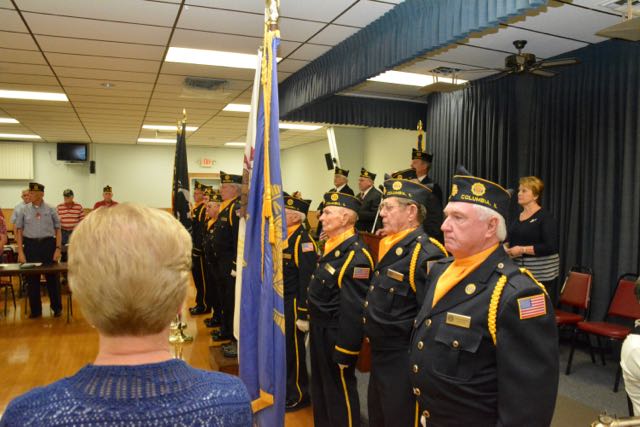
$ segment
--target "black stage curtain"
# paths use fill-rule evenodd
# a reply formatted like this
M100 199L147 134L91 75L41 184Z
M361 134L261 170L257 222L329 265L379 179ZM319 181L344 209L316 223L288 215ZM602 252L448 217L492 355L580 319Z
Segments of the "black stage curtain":
M574 264L590 266L594 271L591 319L603 319L618 277L624 272L638 272L640 264L640 43L611 40L563 55L579 58L582 64L554 69L560 74L549 79L528 75L516 75L492 81L488 80L456 92L435 94L430 97L427 111L427 131L429 146L435 154L433 176L448 190L456 164L464 164L471 172L516 189L519 176L536 175L545 181L543 208L550 210L558 221L560 233L561 272L565 272ZM512 214L518 211L514 197Z

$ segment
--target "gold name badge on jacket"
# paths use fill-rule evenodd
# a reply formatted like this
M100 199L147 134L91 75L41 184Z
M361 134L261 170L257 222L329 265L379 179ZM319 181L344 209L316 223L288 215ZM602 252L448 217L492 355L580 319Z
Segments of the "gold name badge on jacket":
M324 267L324 269L330 273L332 275L334 275L335 271L336 271L334 267L333 267L329 264L325 264Z
M471 317L454 313L447 312L446 317L446 324L448 324L464 328L470 328L471 322Z
M397 281L398 281L402 282L404 278L404 274L401 273L391 269L388 269L387 272L387 276Z

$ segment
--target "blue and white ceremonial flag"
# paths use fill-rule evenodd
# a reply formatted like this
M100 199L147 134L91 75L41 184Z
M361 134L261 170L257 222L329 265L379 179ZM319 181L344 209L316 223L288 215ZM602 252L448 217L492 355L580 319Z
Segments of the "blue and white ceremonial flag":
M263 427L278 427L284 425L286 368L282 260L282 250L286 242L286 228L280 167L278 86L276 57L279 41L277 2L271 1L267 10L257 119L255 149L248 198L240 312L239 363L240 376L250 393L256 425Z

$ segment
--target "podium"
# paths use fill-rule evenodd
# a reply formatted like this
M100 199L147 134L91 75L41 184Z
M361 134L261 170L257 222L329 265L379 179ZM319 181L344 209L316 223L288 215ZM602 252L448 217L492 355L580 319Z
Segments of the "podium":
M356 367L361 372L369 372L371 368L371 351L369 343L367 339L365 339L362 344ZM367 232L359 232L360 237L370 250L371 255L375 264L378 259L378 255L379 243L382 238Z

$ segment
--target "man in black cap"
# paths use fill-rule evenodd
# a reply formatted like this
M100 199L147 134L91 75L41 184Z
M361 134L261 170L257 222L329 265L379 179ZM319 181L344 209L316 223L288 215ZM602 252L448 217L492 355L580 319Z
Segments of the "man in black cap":
M237 344L233 336L233 326L235 303L235 285L237 248L239 225L238 211L240 207L239 198L241 194L242 175L227 174L220 170L220 177L221 183L220 190L222 201L217 219L214 225L213 240L214 255L217 265L217 282L213 285L218 291L218 296L222 302L221 328L211 333L215 345L223 345L223 354L227 357L237 357ZM215 321L215 317L211 317L210 324Z
M195 181L193 195L195 203L190 211L191 219L191 234L193 246L192 251L192 275L196 291L195 305L188 310L193 315L197 315L209 313L211 309L206 303L207 276L205 270L205 261L203 257L203 241L205 233L206 221L206 206L204 196L205 186L198 181Z
M306 351L304 341L305 332L309 330L307 303L307 289L318 258L316 244L303 226L311 201L290 196L285 193L284 202L287 227L288 243L283 253L284 307L285 313L286 359L287 370L286 393L286 411L293 411L309 405L308 378L306 363Z
M360 202L355 196L335 192L324 194L324 206L320 219L328 238L325 244L324 251L309 284L308 299L309 303L312 383L312 400L315 426L320 427L360 426L360 414L355 367L363 338L362 309L373 267L373 260L354 229Z
M422 307L414 323L408 369L423 421L430 426L548 426L552 420L558 385L558 342L554 311L544 287L536 281L530 273L514 264L501 245L506 235L505 219L507 215L510 195L503 187L490 181L472 176L461 167L454 177L448 204L445 209L447 217L442 226L446 248L454 257L438 261L433 265L427 280L427 293Z
M218 219L222 198L219 192L215 191L212 187L208 187L205 193L209 199L206 205L206 221L203 240L202 244L205 275L204 304L207 308L213 311L212 317L204 320L207 327L221 326L222 298L218 284L221 281L217 278L218 270L218 266L215 254L215 224Z
M424 229L428 235L442 241L442 234L440 228L443 221L442 202L442 191L439 185L428 176L433 158L433 154L426 152L426 145L423 140L424 136L422 129L422 121L418 122L418 133L417 148L412 149L412 155L411 168L415 170L417 181L426 186L431 190L431 194L427 198L425 204L427 211L427 216L423 224Z
M360 193L356 196L361 200L362 204L358 212L358 220L356 224L356 229L359 231L363 231L371 233L375 231L373 228L378 212L378 207L381 201L382 195L375 187L374 184L376 174L366 170L365 168L361 168L361 171L358 183ZM376 225L376 229L379 229L381 221L379 219Z
M348 180L349 170L338 168L340 167L335 167L334 174L334 187L327 192L338 192L350 195L354 195L353 191L348 185ZM323 238L322 233L322 224L320 221L318 224L316 237L317 236L319 240ZM321 202L318 206L318 219L323 209L324 202Z
M426 293L426 278L431 266L436 260L447 256L446 250L437 240L427 236L421 226L426 213L424 203L430 192L428 188L416 182L402 179L389 179L384 182L385 193L380 209L385 237L380 241L377 262L369 291L364 306L364 332L371 345L371 371L368 393L368 404L369 422L371 426L414 426L416 421L416 403L413 395L407 366L412 326Z
M114 206L118 204L119 203L114 200L113 199L113 194L112 187L108 185L106 185L103 189L103 200L99 201L95 203L93 209L97 209L101 207L110 207Z
M32 181L29 185L31 202L21 209L17 216L15 225L16 233L16 241L18 248L18 263L31 262L49 264L60 260L62 243L60 221L55 209L43 201L44 185ZM42 309L40 293L40 275L27 275L27 281L30 310L30 318L39 318L42 314ZM49 273L46 277L51 309L55 317L60 317L62 310L61 299L57 275Z

